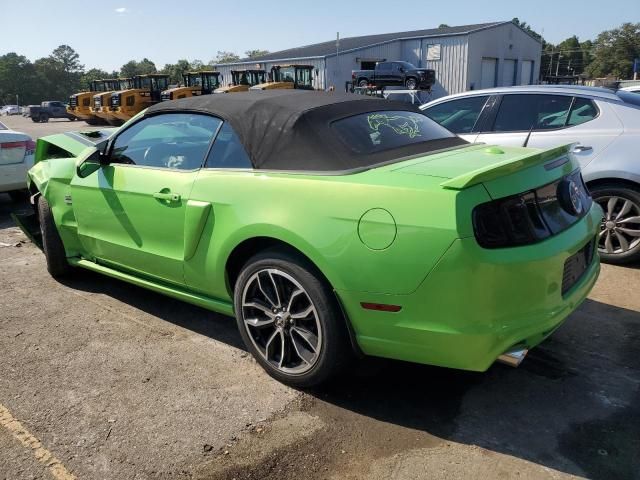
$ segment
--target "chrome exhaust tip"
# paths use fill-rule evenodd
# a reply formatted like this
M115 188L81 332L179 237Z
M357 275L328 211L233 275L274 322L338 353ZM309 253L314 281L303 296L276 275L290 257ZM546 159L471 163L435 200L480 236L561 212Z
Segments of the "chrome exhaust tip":
M528 349L520 349L522 350L517 350L505 353L499 356L497 359L498 362L514 367L518 367L524 359L528 353Z

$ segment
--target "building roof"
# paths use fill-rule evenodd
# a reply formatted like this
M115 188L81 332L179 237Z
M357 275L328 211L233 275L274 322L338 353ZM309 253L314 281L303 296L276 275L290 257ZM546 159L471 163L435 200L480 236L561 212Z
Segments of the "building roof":
M275 90L241 92L230 94L203 95L155 104L147 110L147 115L163 112L199 112L211 114L221 118L230 124L256 169L293 171L338 172L366 168L409 155L422 154L441 148L456 146L466 142L453 135L429 140L423 131L425 141L416 143L398 142L398 146L371 153L359 153L340 139L331 125L334 121L360 114L379 113L382 117L384 112L392 111L396 117L404 112L424 118L416 107L404 102L397 102L355 94L334 92L330 93L287 89ZM367 139L371 142L371 135L365 131ZM398 134L394 131L390 132L395 139Z
M341 38L339 42L339 52L345 52L360 49L396 40L416 38L463 35L509 23L509 21L496 22L448 27L389 33L345 38ZM328 41L284 50L253 58L245 58L233 63L257 63L267 61L301 58L324 57L336 55L336 39Z

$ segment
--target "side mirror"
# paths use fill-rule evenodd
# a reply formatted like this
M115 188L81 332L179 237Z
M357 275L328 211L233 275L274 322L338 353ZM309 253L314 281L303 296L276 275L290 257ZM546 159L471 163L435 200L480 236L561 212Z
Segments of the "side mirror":
M96 150L84 159L80 161L77 165L76 170L77 175L81 178L85 178L93 173L99 169L104 165L108 163L106 160L105 155L100 151L96 149Z

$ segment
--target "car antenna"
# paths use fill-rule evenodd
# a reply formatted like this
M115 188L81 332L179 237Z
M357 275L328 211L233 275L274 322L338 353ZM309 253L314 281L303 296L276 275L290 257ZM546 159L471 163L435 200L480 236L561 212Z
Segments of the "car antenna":
M530 137L534 128L535 128L537 122L535 119L534 122L532 124L530 129L529 130L524 142L522 146L526 148L528 144Z

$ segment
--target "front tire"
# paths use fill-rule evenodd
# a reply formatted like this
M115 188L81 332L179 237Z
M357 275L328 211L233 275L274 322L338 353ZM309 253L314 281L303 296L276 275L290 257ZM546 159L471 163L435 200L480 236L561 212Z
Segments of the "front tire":
M41 195L38 199L38 213L43 246L47 265L47 269L51 275L55 278L64 276L68 274L71 268L67 262L66 255L62 241L57 230L49 204Z
M414 78L407 78L405 82L405 87L409 90L416 90L417 88L417 80Z
M603 184L590 188L593 199L604 209L604 216L598 238L598 250L603 261L612 264L624 264L640 262L640 189L628 185L612 184Z
M245 264L237 280L234 291L234 304L238 326L245 345L262 367L275 379L294 387L310 387L319 385L335 375L348 358L350 345L345 321L333 293L319 273L303 259L277 250L271 250L255 255Z

